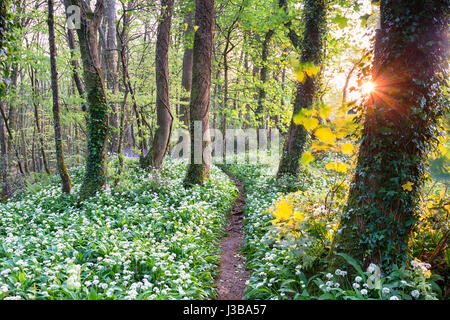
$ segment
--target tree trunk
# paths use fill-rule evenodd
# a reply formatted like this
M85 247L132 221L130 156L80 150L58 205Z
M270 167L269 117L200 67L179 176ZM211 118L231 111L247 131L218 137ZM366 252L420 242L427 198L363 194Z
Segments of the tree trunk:
M119 83L117 73L117 61L116 28L116 0L108 0L107 3L105 13L105 17L107 25L107 31L106 40L107 48L104 48L104 53L106 68L106 80L108 89L111 90L113 95L117 95L119 90ZM110 151L114 153L117 152L118 144L118 131L119 129L117 103L111 103L111 117L110 115L112 131L111 134Z
M1 195L0 200L4 200L7 199L10 193L9 168L9 158L8 145L8 141L5 123L3 119L0 119L0 149L1 153L0 166L0 173L2 181L1 190Z
M432 143L436 144L437 126L440 117L449 110L448 102L442 92L447 74L448 49L449 0L422 1L418 0L404 1L383 0L380 5L381 19L381 29L377 30L372 75L372 80L377 86L365 104L365 119L355 176L352 183L346 207L341 220L340 231L334 240L332 253L330 260L331 268L335 268L344 262L333 253L341 252L351 256L364 264L376 263L386 267L405 262L408 239L412 227L417 220L417 205L424 176L426 159Z
M192 45L193 45L194 30L193 21L194 17L193 12L193 7L185 16L185 23L187 27L184 33L185 43L183 59L182 85L185 90L182 95L183 96L181 100L183 103L181 106L182 121L189 129L189 96L192 86L192 75L193 53ZM193 2L192 6L194 6L194 0Z
M62 192L69 194L71 190L71 181L64 160L61 129L60 112L59 99L58 76L56 61L56 46L55 42L54 19L54 0L48 0L48 17L49 39L51 70L52 93L53 97L53 113L55 137L56 154L58 171L62 181Z
M304 82L297 82L297 90L294 105L293 115L279 165L277 176L279 177L286 174L297 175L299 170L299 161L303 153L308 133L302 125L295 124L293 120L295 115L299 113L303 108L311 108L317 96L319 85L319 75L310 76L305 74ZM300 64L312 63L317 66L321 65L323 61L323 40L326 30L327 1L306 0L303 16L305 21L305 26L303 38L301 58ZM290 38L292 43L296 48L299 44L296 35L290 31ZM281 6L284 1L280 1Z
M80 97L84 97L85 93L85 88L80 76L79 75L78 71L80 68L78 61L75 57L74 53L75 47L75 41L74 34L72 29L68 29L67 32L67 40L70 51L70 55L71 57L70 61L72 69L72 75L75 85L80 96Z
M40 145L39 144L44 168L47 174L52 174L49 168L45 150L44 136L41 127L41 123L39 115L39 109L38 96L39 94L38 81L36 78L36 72L33 67L30 67L30 77L33 94L32 101L33 99L34 112L34 116L35 124ZM26 152L26 150L23 151Z
M170 36L171 22L174 0L161 0L162 11L157 33L156 53L155 64L156 79L157 95L156 99L157 119L157 127L153 141L151 153L151 161L149 165L155 168L159 169L161 166L168 147L172 128L173 117L170 110L169 87L169 78L168 55Z
M89 116L87 125L88 127L88 139L86 163L85 176L80 191L79 199L83 200L93 195L98 191L106 184L107 176L107 150L108 124L108 110L107 99L101 72L101 66L99 57L97 37L104 10L104 0L97 0L94 13L83 0L64 0L66 8L71 5L75 5L81 8L81 22L80 27L77 31L80 45L80 49L84 72L84 82L87 90L88 112Z
M139 140L138 150L139 154L139 160L142 166L144 162L145 137L144 138L143 125L141 115L137 103L128 68L128 56L129 28L130 18L128 14L123 15L122 31L118 35L119 44L120 50L120 57L122 68L122 80L126 88L127 93L131 96L133 108L136 118ZM133 143L133 147L135 147L136 143L134 135L134 128L131 122L131 135ZM122 4L124 11L127 7L123 4ZM131 6L131 2L127 4Z
M264 115L265 115L265 109L264 105L266 96L266 91L265 87L267 82L268 66L267 62L269 55L269 45L272 37L275 31L271 29L265 35L264 40L262 44L261 61L260 76L260 81L258 91L258 98L256 112L256 117L258 124L258 128L265 129L266 127Z
M195 24L198 28L195 34L193 52L193 71L190 107L191 122L190 125L191 149L191 159L185 180L185 185L201 184L205 182L209 177L211 162L211 158L209 124L209 117L210 97L212 50L213 46L214 10L214 0L196 0L196 5ZM201 128L195 129L196 123L201 124Z

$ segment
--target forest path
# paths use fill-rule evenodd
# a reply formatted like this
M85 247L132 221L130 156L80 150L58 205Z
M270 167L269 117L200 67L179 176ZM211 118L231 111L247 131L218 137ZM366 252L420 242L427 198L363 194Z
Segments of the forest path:
M246 202L243 190L243 183L226 172L225 172L233 181L239 189L239 196L230 212L225 231L227 235L222 240L219 246L221 253L221 262L219 268L220 273L216 283L218 290L217 300L241 300L243 296L246 286L245 282L249 279L250 273L245 267L245 257L239 251L244 242L243 227L243 212Z

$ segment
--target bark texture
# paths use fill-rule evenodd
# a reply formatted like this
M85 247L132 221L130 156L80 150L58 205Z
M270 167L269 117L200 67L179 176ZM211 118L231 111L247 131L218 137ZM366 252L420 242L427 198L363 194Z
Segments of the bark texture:
M211 80L211 70L213 39L214 17L214 0L196 0L196 5L195 24L198 28L195 34L193 52L193 70L192 85L190 105L190 116L191 160L185 180L185 185L201 184L205 182L209 177L211 162L209 124L210 92ZM195 130L196 124L197 121L197 130Z
M105 7L104 0L97 0L94 13L83 0L64 0L66 8L71 5L75 5L81 7L81 22L80 27L77 31L80 47L88 105L88 140L86 162L85 176L80 190L79 199L83 200L93 195L100 190L106 184L107 174L107 142L109 122L107 99L101 71L101 66L98 49L98 31L102 20Z
M183 102L180 109L181 117L184 124L189 128L189 96L192 86L192 76L193 54L193 43L194 27L193 23L194 17L193 9L192 7L185 16L185 21L186 29L184 33L185 43L183 59L182 85L185 90L181 99Z
M55 136L55 141L57 164L57 168L62 181L62 192L69 194L71 191L71 180L64 161L61 126L60 115L59 97L58 76L56 61L56 54L57 56L55 40L54 19L54 0L48 0L48 17L49 41L50 52L51 72L52 93L53 101L53 116Z
M308 134L304 126L295 124L293 120L295 115L299 113L302 108L311 108L316 98L319 86L319 75L312 76L306 75L304 81L297 83L297 90L294 105L293 115L290 125L287 138L283 150L277 174L279 177L288 174L293 175L297 175L300 167L299 161L304 151L306 141ZM327 1L306 0L303 14L305 25L303 40L301 44L301 64L313 64L317 66L321 65L323 61L323 56L324 38L326 30L326 25ZM300 45L298 39L291 29L289 29L289 36L293 45L296 47ZM286 6L285 2L281 1L280 5Z
M157 92L156 98L157 120L157 127L152 145L151 154L151 167L159 169L161 166L169 144L172 127L173 118L170 107L169 90L169 75L168 56L170 40L170 31L174 0L161 0L162 10L157 32L156 54L155 61L156 82Z
M105 20L107 29L106 40L106 48L104 48L104 53L106 69L106 81L107 87L113 95L117 95L119 91L119 84L117 70L117 54L116 31L116 0L108 0L105 11ZM111 103L111 110L110 121L111 129L110 139L111 137L110 146L110 151L114 153L117 152L118 146L119 121L118 116L117 103Z

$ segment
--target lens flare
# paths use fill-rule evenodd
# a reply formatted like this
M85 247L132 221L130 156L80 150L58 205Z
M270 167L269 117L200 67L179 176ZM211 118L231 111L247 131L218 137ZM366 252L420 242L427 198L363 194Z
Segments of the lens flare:
M376 87L375 83L371 81L366 81L361 87L361 93L364 95L368 95L372 93L375 89Z

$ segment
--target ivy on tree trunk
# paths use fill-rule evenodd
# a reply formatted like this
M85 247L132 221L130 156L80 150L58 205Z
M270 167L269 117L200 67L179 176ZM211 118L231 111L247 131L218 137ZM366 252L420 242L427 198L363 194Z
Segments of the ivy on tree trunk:
M312 108L318 93L319 85L319 74L309 76L306 74L303 83L298 81L293 113L286 142L285 142L277 174L279 177L288 174L297 176L300 166L299 162L304 151L308 134L303 125L294 123L294 117L304 108ZM289 37L294 47L301 50L301 65L312 64L316 66L321 66L323 62L324 37L326 33L327 1L323 0L318 1L314 0L306 0L303 15L305 23L305 27L303 37L303 41L300 43L297 36L290 27L290 22L285 24L289 29ZM286 1L280 0L279 5L287 9Z
M338 234L334 240L330 261L332 269L341 266L344 261L335 253L342 252L366 264L374 263L389 267L395 264L399 265L405 261L409 236L413 225L417 220L417 205L420 189L424 180L426 159L431 143L437 143L438 127L438 120L448 109L448 102L442 94L441 89L447 74L446 65L448 42L447 34L448 26L449 0L423 1L419 0L403 1L384 0L380 2L381 20L381 28L377 30L372 75L376 87L364 107L365 113L364 125L356 170L351 187L346 208L342 216Z

